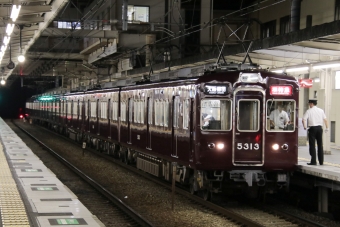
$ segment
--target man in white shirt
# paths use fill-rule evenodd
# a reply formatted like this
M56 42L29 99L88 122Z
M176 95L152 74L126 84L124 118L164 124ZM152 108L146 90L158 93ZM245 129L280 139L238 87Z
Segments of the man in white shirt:
M315 140L317 141L318 151L318 160L320 165L323 165L323 159L324 159L322 139L323 129L322 127L324 123L326 127L325 131L327 134L328 130L328 123L324 111L316 106L317 104L317 100L309 100L309 107L310 107L305 113L302 120L302 123L305 130L307 129L307 119L309 128L308 131L309 146L309 150L311 157L311 162L306 164L311 165L315 165L317 164L316 159Z
M269 117L270 119L270 123L273 128L274 126L274 129L284 129L287 124L288 124L289 120L289 118L287 112L284 111L282 105L278 105L278 107L277 109L272 111Z

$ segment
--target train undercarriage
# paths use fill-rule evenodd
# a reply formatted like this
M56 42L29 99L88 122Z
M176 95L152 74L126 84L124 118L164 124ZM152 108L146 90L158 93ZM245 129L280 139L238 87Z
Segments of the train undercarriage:
M134 165L139 169L150 174L165 180L171 182L173 177L173 173L175 173L175 182L187 186L191 194L195 194L200 193L205 200L210 200L213 194L224 193L228 195L239 194L245 194L252 199L267 193L274 193L279 190L289 190L289 185L290 173L284 172L277 172L267 173L260 170L243 170L221 171L209 171L197 170L172 162L125 147L111 141L99 138L90 134L84 133L57 125L44 122L37 120L40 125L46 126L50 129L56 132L72 139L81 144L85 142L87 146L100 152L105 153L119 159L124 163Z

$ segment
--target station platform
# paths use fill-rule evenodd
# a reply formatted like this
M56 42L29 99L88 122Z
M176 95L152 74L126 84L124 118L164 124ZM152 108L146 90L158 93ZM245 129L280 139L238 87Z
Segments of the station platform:
M77 198L42 162L26 145L0 117L0 215L0 225L5 227L10 226L23 227L38 226L42 227L57 226L101 227L105 225L93 215Z

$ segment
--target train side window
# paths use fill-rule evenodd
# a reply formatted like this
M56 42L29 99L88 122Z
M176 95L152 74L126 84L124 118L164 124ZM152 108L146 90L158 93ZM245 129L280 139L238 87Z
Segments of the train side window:
M88 117L89 105L89 100L85 102L85 117Z
M113 104L113 120L118 120L118 103L116 100Z
M67 103L67 117L70 118L71 116L72 106L72 102L74 101L68 100Z
M90 117L96 117L96 102L92 101L91 103L90 101Z
M145 109L144 100L140 100L139 105L140 103L140 123L144 124L144 117Z
M266 129L269 131L280 131L285 132L294 131L295 129L295 120L296 114L294 110L296 109L296 104L294 100L268 100L267 103L267 114Z
M126 102L122 101L121 104L121 112L120 110L121 114L120 112L121 116L119 117L121 117L121 121L125 122L126 120L126 109L127 107Z
M173 116L173 127L177 128L179 127L179 123L180 107L180 97L178 96L177 95L174 99L174 109L173 113L174 111Z
M211 130L230 131L231 129L231 115L232 117L231 110L231 106L232 102L230 100L224 99L202 99L201 102L201 129L204 130Z
M169 123L169 102L168 100L164 100L164 126L167 127L168 127Z
M132 122L133 116L133 100L131 97L129 100L129 120L128 118L129 122Z
M189 99L186 99L183 104L183 129L188 129L189 123L189 107L190 109L189 103Z
M238 105L238 122L237 126L239 131L258 131L260 127L259 128L260 124L259 119L260 121L259 114L260 104L258 100L239 100Z
M100 112L102 114L100 115L102 119L107 119L107 101L105 101L101 102Z
M152 98L149 97L148 100L148 124L152 124L153 120L152 122L152 118L153 114L152 116L153 110L152 112L153 108L153 102Z

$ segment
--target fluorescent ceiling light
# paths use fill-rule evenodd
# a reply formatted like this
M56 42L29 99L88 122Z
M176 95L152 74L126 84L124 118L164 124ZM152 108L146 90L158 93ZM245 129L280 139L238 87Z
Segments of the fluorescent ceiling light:
M315 77L313 81L317 83L321 82L320 81L320 78L316 77L316 79Z
M21 5L16 6L15 4L14 6L13 4L11 13L10 18L11 18L13 22L15 22L19 14L21 7Z
M11 37L9 36L4 36L3 41L3 43L7 46L9 44L10 40Z
M288 68L287 67L286 72L295 72L302 71L306 71L310 68L308 67L297 67L295 68Z
M313 69L319 69L328 68L332 68L339 67L340 65L340 63L330 63L326 64L322 64L313 66Z
M282 69L276 69L278 70L273 70L270 72L279 73L283 73L284 70Z
M7 25L6 32L9 37L12 33L15 25L16 24L12 24L8 23Z

